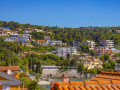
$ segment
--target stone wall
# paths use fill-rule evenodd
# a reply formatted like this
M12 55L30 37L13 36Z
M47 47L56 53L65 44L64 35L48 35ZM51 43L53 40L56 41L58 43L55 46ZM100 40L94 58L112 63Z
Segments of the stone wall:
M66 71L62 72L61 70L57 69L43 69L42 72L42 76L40 77L45 78L49 77L52 78L61 78L61 76L65 73L66 73L70 76L68 77L78 77L80 75L77 71L76 69L69 69Z

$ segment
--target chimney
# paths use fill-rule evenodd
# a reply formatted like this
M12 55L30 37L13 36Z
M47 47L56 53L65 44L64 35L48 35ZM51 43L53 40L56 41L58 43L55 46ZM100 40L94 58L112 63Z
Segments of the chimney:
M63 74L62 79L63 82L69 82L69 76L67 74Z

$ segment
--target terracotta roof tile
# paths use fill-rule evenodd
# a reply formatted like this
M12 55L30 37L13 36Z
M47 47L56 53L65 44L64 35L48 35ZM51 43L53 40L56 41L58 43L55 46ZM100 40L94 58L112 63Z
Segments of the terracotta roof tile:
M96 87L96 89L100 90L104 90L99 86L98 85L94 87Z
M116 86L112 85L111 87L115 90L119 90Z
M57 90L64 90L60 87L59 86Z
M68 85L68 89L71 90L75 90L73 87L69 86Z
M103 85L107 85L112 83L109 81L98 80L98 84Z
M61 87L64 89L62 90L70 90L65 86Z
M55 82L55 85L70 85L69 82Z
M106 89L107 88L110 90L115 90L110 86L106 85Z
M70 81L70 84L73 85L84 85L84 83L79 81Z
M120 84L120 81L118 80L111 80L111 83L114 84Z
M102 84L101 88L104 90L109 90L104 86Z
M86 90L92 90L90 87L86 86L85 85Z
M86 90L83 86L79 86L80 90Z
M85 85L97 85L97 82L95 81L84 81Z
M76 90L80 90L81 89L76 86L74 86L72 87Z
M0 66L0 71L5 71L9 70L16 71L20 71L20 70L19 66Z
M120 85L115 86L119 89L120 89Z
M98 89L93 86L91 86L89 87L93 90L97 90Z

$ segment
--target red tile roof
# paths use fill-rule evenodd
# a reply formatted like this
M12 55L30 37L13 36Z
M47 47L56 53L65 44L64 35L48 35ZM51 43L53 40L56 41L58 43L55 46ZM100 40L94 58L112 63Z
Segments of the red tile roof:
M119 80L120 76L120 73L116 72L102 72L102 73L95 77L93 80L81 82L80 81L76 81L62 82L56 82L51 90L120 90L120 78ZM53 88L56 87L55 89Z
M20 71L20 70L19 66L0 66L0 71L5 71L9 70L16 71Z

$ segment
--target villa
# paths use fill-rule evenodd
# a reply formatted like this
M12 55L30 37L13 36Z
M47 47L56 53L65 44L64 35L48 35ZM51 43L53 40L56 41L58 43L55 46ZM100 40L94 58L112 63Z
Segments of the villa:
M24 90L22 89L24 88L20 88L21 81L19 79L19 74L20 68L17 66L0 66L0 90ZM23 89L25 90L27 90L27 89Z

